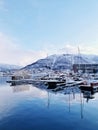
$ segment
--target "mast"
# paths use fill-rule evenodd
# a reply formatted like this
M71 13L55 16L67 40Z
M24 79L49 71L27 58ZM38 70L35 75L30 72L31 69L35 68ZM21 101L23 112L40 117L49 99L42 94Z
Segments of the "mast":
M81 119L83 119L83 98L81 94L82 94L80 91L80 105L81 115Z

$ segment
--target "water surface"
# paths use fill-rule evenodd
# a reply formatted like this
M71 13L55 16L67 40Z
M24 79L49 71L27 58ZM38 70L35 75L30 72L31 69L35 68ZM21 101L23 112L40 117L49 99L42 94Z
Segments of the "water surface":
M93 98L91 99L84 98L83 93L80 92L82 91L74 92L70 90L70 92L68 89L67 93L62 93L56 92L56 93L48 91L47 90L38 88L33 85L24 85L10 86L10 84L6 83L6 78L2 77L4 78L0 78L0 130L53 130L51 129L60 130L97 130L98 128L98 93L93 94Z

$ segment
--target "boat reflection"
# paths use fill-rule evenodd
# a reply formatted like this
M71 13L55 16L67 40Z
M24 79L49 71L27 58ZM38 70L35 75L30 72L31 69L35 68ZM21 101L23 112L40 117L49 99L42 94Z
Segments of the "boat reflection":
M95 97L95 93L98 93L98 89L96 88L89 89L81 88L81 92L83 93L83 98L86 98L86 102L87 102L91 99L94 99Z
M30 85L22 84L24 85L19 84L21 85L17 84L19 85L15 84L12 83L11 85L13 92L14 93L26 91L29 91L30 89Z
M91 99L92 99L96 98L94 96L94 92L92 91L82 90L83 96L83 98L86 98L86 102L87 102Z

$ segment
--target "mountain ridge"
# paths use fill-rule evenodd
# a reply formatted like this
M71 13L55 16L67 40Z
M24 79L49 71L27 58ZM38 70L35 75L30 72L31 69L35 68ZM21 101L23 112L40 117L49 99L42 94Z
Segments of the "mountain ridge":
M17 65L12 65L8 64L0 63L0 71L15 70L23 68L22 67Z
M38 71L51 70L49 69L54 70L59 70L70 69L72 68L72 64L98 64L98 55L87 55L83 54L79 55L73 54L75 55L71 54L58 54L60 55L55 54L53 55L51 55L43 59L40 59L35 62L28 65L22 68L22 70L29 70L31 71L40 70Z

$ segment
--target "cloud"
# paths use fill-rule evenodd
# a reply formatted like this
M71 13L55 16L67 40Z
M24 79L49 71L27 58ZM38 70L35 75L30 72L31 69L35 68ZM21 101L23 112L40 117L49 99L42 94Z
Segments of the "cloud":
M78 50L78 46L77 46L70 44L66 44L63 46L62 47L60 43L60 48L53 44L48 43L44 46L42 47L40 51L27 50L26 51L23 47L19 42L18 40L17 42L17 39L11 37L1 32L0 33L0 63L11 64L21 65L24 66L32 63L38 60L39 59L44 58L48 55L55 54L59 53L58 54L66 53L65 54L73 53L71 54L77 54L79 53ZM98 48L96 43L95 46L91 45L90 46L86 46L86 44L81 44L80 46L79 44L80 53L90 54L98 54ZM60 49L61 48L63 49Z
M37 52L37 51L24 50L22 46L17 43L17 40L10 37L2 33L0 33L0 62L2 63L9 64L13 64L20 65L24 66L33 62L34 62L39 59L42 58L46 57L46 52L42 51Z
M26 51L23 51L21 50L20 54L22 54L22 57L21 57L19 62L21 66L22 65L26 65L34 62L38 60L38 59L45 58L46 57L46 53L43 51L37 51L39 52L35 51L37 52L33 51L28 51L30 50Z
M90 54L94 54L98 55L98 47L97 43L93 44L92 42L92 45L86 46L86 44L85 44L82 46L81 46L80 50L81 48L81 53Z
M80 43L82 44L76 45L74 43L74 45L70 43L71 44L65 44L63 48L61 50L60 48L58 52L61 54L61 53L70 54L76 54L80 53L87 54L94 54L98 55L98 48L97 43L95 43L91 45L87 45L86 43L84 44Z
M76 54L78 51L78 47L73 46L69 44L65 45L62 49L59 50L60 53L71 54Z

